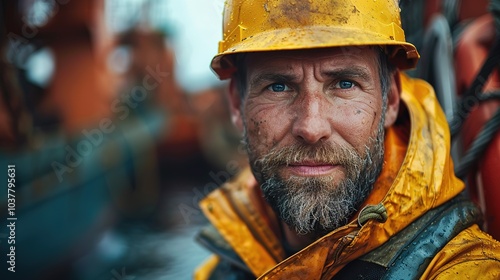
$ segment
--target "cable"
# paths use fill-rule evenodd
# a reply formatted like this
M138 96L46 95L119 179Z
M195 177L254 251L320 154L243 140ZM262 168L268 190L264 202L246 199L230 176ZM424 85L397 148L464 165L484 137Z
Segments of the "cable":
M493 117L488 121L480 132L476 137L470 147L467 151L465 155L455 169L456 177L463 178L467 175L469 170L479 159L481 157L491 141L499 130L500 128L500 107L495 113Z
M460 130L462 126L464 119L466 119L470 112L473 106L469 106L465 101L469 100L468 96L469 97L473 96L479 101L482 90L485 83L495 67L498 67L500 60L500 36L497 36L494 45L490 50L488 55L478 74L474 80L471 85L464 94L458 107L458 108L450 122L450 130L452 139L456 137Z

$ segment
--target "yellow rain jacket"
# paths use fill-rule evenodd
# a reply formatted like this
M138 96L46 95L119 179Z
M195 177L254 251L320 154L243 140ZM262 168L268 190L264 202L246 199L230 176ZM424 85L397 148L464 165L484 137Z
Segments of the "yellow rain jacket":
M431 87L422 80L412 79L401 73L402 92L401 97L403 104L397 122L386 131L384 167L374 187L363 208L350 223L329 233L295 254L287 257L280 241L280 233L274 213L263 200L258 186L249 169L211 193L199 204L214 228L202 231L200 240L216 240L206 246L216 253L196 270L194 279L209 279L217 265L224 261L249 272L258 279L331 279L349 263L357 259L368 261L387 268L389 279L500 279L500 244L478 228L475 218L480 213L477 209L461 197L465 187L462 181L455 177L450 152L450 137L447 122Z

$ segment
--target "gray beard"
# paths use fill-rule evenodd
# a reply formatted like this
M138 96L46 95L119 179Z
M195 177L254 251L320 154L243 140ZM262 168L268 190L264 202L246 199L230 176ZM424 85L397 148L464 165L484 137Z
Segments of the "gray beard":
M249 153L251 167L261 185L264 196L279 218L299 234L303 235L311 233L319 237L348 223L349 219L353 216L369 195L382 169L384 152L384 129L382 120L379 125L376 137L372 137L366 146L364 155L359 155L354 149L345 147L334 147L321 144L313 146L301 144L280 149L273 149L265 155L257 159L252 159L251 145L246 145ZM327 176L321 177L304 177L292 176L285 180L279 176L279 169L293 162L305 159L312 159L341 165L346 169L345 179L339 182L334 182L332 177Z

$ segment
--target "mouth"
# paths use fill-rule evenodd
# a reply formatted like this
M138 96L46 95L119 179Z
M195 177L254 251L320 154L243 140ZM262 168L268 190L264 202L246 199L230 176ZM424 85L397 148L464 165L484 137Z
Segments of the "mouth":
M336 170L341 168L341 166L336 164L327 163L310 161L304 161L302 162L298 162L289 164L285 167L290 173L296 176L311 177L318 176L322 176L329 175L336 171Z

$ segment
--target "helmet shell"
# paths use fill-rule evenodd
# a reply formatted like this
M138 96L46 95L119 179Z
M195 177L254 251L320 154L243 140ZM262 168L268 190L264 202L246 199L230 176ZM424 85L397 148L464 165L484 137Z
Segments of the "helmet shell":
M230 54L254 52L353 46L377 45L385 48L391 62L397 67L402 70L414 68L419 58L419 54L413 44L406 42L404 32L401 26L400 11L397 0L229 0L225 2L223 21L223 39L219 43L219 52L212 60L211 67L221 79L228 79L235 70Z

